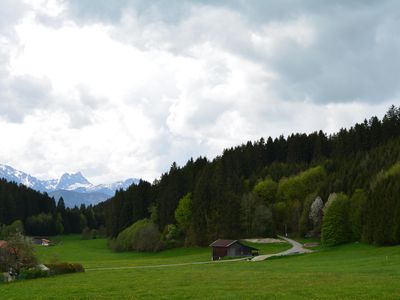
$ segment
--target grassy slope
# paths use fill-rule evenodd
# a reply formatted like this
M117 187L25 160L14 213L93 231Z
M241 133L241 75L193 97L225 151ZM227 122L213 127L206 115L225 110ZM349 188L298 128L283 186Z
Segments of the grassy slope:
M79 235L63 236L61 243L53 247L37 247L36 249L39 259L43 262L48 262L55 258L63 261L74 262L79 262L83 264L85 268L113 267L155 265L194 262L200 262L209 261L211 257L210 248L183 248L167 250L157 253L149 253L127 252L115 253L108 249L106 243L106 239L86 240L80 240ZM247 244L260 249L261 254L274 253L281 252L291 247L288 243L263 245L247 243Z
M4 285L0 287L2 298L7 299L49 298L94 299L126 298L173 299L185 298L240 299L368 299L398 299L400 292L400 247L376 247L359 244L353 244L329 249L324 249L316 253L269 260L262 262L235 262L160 268L118 270L106 271L88 271L82 274L65 275L51 278L33 280ZM108 252L99 241L71 241L60 246L60 256L64 259L80 261L86 266L94 267L97 259L106 259L107 264L120 264L118 257L125 263L132 255L133 264L148 264L153 258L164 263L174 263L191 258L201 261L203 257L209 258L209 252L205 249L172 250L160 254L116 254ZM46 250L41 249L41 257L49 257ZM73 244L79 252L70 254ZM192 254L179 256L181 250ZM55 247L48 251L55 251Z

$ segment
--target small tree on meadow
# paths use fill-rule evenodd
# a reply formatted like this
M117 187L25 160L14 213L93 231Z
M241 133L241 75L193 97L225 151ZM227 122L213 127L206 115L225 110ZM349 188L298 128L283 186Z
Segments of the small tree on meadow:
M326 209L324 214L322 227L321 238L322 244L329 246L337 245L351 241L351 231L349 219L349 215L350 203L348 197L344 194L338 194L335 198Z
M10 269L14 272L19 273L22 268L28 268L33 267L37 264L37 260L34 254L34 250L33 245L30 238L25 237L21 233L17 232L8 240L5 246L0 249L0 269L3 271L9 271Z

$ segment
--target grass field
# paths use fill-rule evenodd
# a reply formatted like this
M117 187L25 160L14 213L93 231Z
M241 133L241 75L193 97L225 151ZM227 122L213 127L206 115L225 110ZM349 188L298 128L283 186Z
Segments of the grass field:
M169 264L210 261L211 257L210 248L182 248L167 250L156 253L122 252L118 253L112 252L107 246L106 239L86 240L81 240L80 236L74 235L69 236L63 236L59 244L52 247L44 247L38 246L36 249L39 259L43 262L49 262L54 259L71 262L77 262L82 263L85 268L119 267ZM261 244L245 243L259 249L261 254L275 253L283 251L291 247L288 243L268 244Z
M67 275L0 285L1 299L155 299L178 299L197 298L220 299L400 299L400 247L377 247L360 244L350 244L329 249L322 249L314 253L268 260L261 262L234 262L166 267L116 270L89 270L84 273ZM198 248L169 250L154 254L128 253L112 253L107 248L104 240L81 241L74 237L66 237L61 245L48 248L39 248L38 253L44 262L57 253L60 259L75 262L82 262L86 268L125 266L140 266L209 260L210 254L209 249ZM263 246L262 253L277 252L289 246L284 244Z

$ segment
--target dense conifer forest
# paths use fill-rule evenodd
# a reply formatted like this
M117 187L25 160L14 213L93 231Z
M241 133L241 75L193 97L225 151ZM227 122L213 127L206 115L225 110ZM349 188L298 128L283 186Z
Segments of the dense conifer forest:
M391 244L400 243L400 214L399 183L400 169L396 163L400 160L400 109L392 105L382 119L373 117L348 129L341 129L338 133L328 136L321 131L308 134L293 134L287 137L262 139L225 150L222 155L210 161L203 157L191 159L182 168L173 163L169 171L151 184L144 181L132 186L126 191L120 191L111 199L99 205L98 209L104 211L107 231L110 237L117 237L120 232L138 220L151 217L165 236L182 236L187 244L204 245L217 238L236 238L252 236L269 236L277 233L282 234L286 231L294 235L322 235L327 240L329 234L340 234L342 237L328 241L333 244L362 239L368 242L380 244ZM334 222L341 220L342 232L336 232L335 223L330 226L328 216L324 225L322 219L331 214ZM181 218L186 216L186 222L180 221L176 212L179 205ZM340 204L344 207L335 212L334 208ZM180 209L184 198L186 209ZM330 210L328 204L337 202ZM319 208L316 202L321 201Z
M25 232L30 235L50 235L76 233L81 233L84 228L98 228L104 225L104 218L99 214L95 215L93 208L84 206L71 208L65 208L64 201L61 197L56 203L55 198L51 198L45 193L43 194L27 187L0 179L0 230L0 239L3 238L8 226L17 221L22 221Z
M287 233L296 236L320 236L325 244L337 244L359 240L377 244L400 244L400 108L392 106L382 119L374 117L328 136L322 131L306 134L293 134L287 137L269 138L243 144L226 150L219 156L212 160L202 157L191 159L182 167L172 164L170 170L152 183L143 180L124 191L117 191L114 197L93 207L65 208L62 199L58 201L24 187L0 180L0 224L8 224L20 219L24 224L26 232L33 234L48 234L81 232L85 228L95 229L105 225L108 236L113 239L136 222L146 219L158 228L162 240L168 244L205 245L217 238L264 237Z

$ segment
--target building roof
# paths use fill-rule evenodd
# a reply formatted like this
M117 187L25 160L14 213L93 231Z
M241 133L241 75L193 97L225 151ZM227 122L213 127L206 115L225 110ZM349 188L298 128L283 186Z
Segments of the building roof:
M219 239L213 242L213 243L208 246L212 247L228 247L237 242L239 241L237 240L229 240Z
M258 250L259 249L250 246L244 245L238 240L229 240L219 239L208 245L211 247L218 247L227 248L236 243L237 243L244 247L254 250Z

